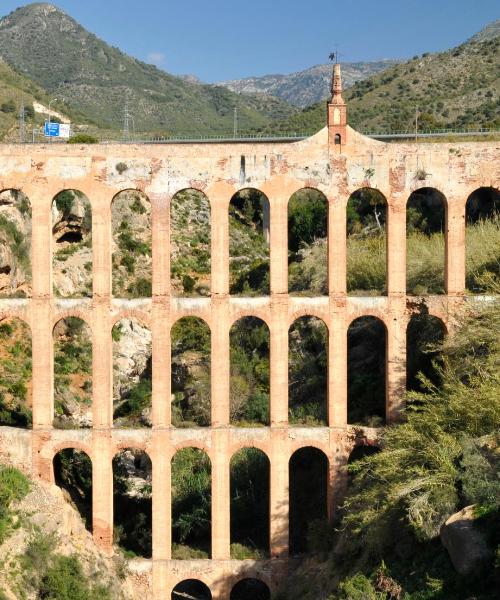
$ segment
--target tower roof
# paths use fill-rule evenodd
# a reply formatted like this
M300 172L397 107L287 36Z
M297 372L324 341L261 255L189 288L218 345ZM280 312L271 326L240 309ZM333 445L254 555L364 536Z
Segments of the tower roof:
M345 104L344 100L342 96L342 85L341 70L340 63L336 62L333 67L332 82L332 95L331 104Z

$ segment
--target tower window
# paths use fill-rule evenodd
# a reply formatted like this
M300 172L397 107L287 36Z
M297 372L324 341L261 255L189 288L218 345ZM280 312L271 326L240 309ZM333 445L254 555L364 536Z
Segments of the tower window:
M334 141L335 145L340 145L341 143L341 135L337 133L335 136Z

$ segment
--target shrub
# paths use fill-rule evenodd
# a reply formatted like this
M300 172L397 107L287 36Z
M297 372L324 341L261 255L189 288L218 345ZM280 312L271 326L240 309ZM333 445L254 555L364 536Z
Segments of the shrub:
M95 144L99 143L99 139L97 137L87 134L79 133L81 134L76 134L69 138L67 144Z
M123 173L128 170L128 168L127 164L123 162L120 162L115 165L116 172L117 171L120 175Z

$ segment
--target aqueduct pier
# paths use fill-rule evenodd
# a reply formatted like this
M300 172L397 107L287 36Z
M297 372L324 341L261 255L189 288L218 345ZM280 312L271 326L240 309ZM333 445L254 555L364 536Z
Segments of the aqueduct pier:
M288 569L288 466L291 455L299 448L314 447L325 453L329 466L328 501L330 515L343 496L347 457L357 442L374 438L371 429L356 434L347 421L347 330L351 321L366 314L382 319L387 331L386 372L386 421L397 420L403 408L406 371L406 329L416 302L406 294L406 203L412 192L425 186L439 190L446 197L446 294L424 298L430 314L439 317L450 331L455 316L465 301L465 203L471 193L481 187L499 187L498 142L420 144L387 144L365 138L346 125L345 106L334 98L329 104L329 126L301 142L143 145L0 145L0 190L17 189L25 192L32 205L32 296L28 299L0 299L0 318L21 318L31 327L33 368L33 429L29 434L31 453L26 465L35 477L53 481L53 456L64 447L84 450L93 462L93 536L99 546L110 553L113 540L113 495L112 458L123 448L143 449L152 460L153 526L153 558L147 563L152 570L154 598L166 599L179 581L197 578L210 588L213 599L228 599L232 588L242 577L258 578L273 591ZM206 451L212 463L212 547L210 560L182 561L171 559L170 461L178 448L197 447ZM211 428L178 429L170 425L170 327L183 316L196 316L204 319L211 329ZM244 447L257 447L267 454L270 462L270 559L256 561L239 561L230 559L229 465L232 454ZM229 425L229 330L235 321L244 316L261 317L270 328L270 427L240 428ZM270 201L270 296L257 298L231 297L229 291L228 205L234 193L248 186L262 191ZM53 428L53 326L64 316L80 316L91 327L93 352L93 428L67 431ZM151 328L153 360L152 428L134 430L113 428L112 402L112 326L123 317L134 317ZM356 298L346 294L346 204L352 191L367 186L380 190L387 200L387 296ZM170 199L179 189L196 188L209 198L211 210L211 294L209 298L174 298L170 286ZM111 249L111 204L115 195L125 189L143 190L152 203L152 298L128 300L112 296ZM302 427L288 425L288 329L295 319L304 315L320 317L328 328L328 426ZM93 296L85 299L60 299L54 296L52 282L52 198L63 189L78 189L90 199L92 207ZM287 204L293 193L306 187L320 190L328 200L328 297L292 297L288 292ZM115 167L124 162L128 168L120 174ZM8 454L6 435L1 453Z

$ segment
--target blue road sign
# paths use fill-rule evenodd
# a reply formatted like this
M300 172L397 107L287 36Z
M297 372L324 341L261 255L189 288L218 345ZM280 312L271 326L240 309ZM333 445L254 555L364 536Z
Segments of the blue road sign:
M55 122L45 122L44 131L44 135L47 137L59 137L60 133L60 124Z

